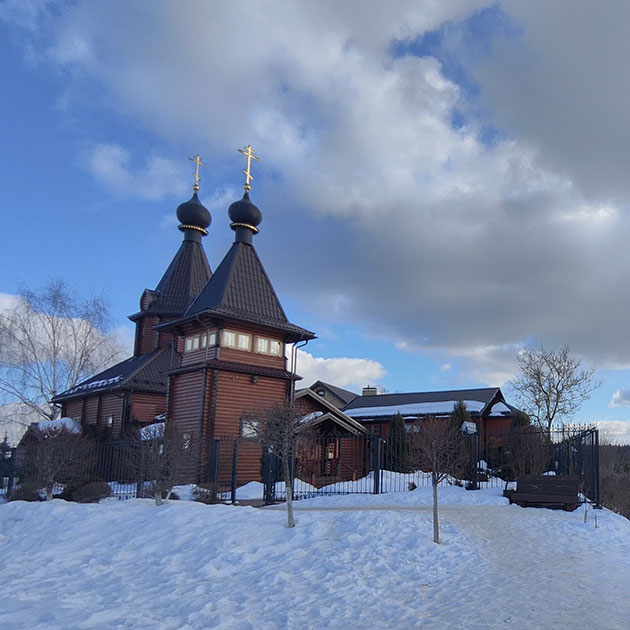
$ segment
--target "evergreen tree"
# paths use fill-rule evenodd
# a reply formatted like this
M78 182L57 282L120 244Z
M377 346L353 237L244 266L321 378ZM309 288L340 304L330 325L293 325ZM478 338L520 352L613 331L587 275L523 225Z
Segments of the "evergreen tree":
M406 430L405 422L403 417L399 412L390 420L389 431L389 435L385 447L385 457L384 468L397 472L410 472L411 468L411 451L410 440Z
M455 404L451 418L452 426L453 424L454 429L458 431L461 430L462 424L465 422L473 422L472 418L470 414L464 401L460 400Z

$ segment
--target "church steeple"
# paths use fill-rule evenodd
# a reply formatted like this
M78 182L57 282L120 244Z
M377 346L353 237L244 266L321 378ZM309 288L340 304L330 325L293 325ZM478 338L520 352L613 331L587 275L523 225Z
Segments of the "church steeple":
M201 241L203 236L208 234L207 229L211 222L211 215L198 198L199 184L199 166L205 166L199 156L189 159L195 163L193 194L191 199L179 205L177 209L177 217L180 222L179 228L184 234L183 242L155 289L145 289L140 300L140 311L129 317L136 325L135 356L151 352L171 338L157 333L153 328L157 324L182 316L206 284L212 275Z
M237 150L247 158L247 165L243 172L245 175L244 194L242 199L231 204L228 211L228 214L232 222L230 227L235 231L235 242L241 242L252 245L252 236L259 231L257 227L262 220L262 215L258 207L253 204L249 197L249 192L251 188L250 182L254 179L251 173L251 160L260 161L260 158L255 155L252 146L248 145L242 149Z
M193 240L201 243L201 237L208 234L207 230L212 220L209 212L203 205L198 198L199 184L200 179L199 172L200 166L206 167L199 155L195 155L194 158L187 158L195 163L195 171L194 176L195 182L193 186L193 195L191 199L179 205L176 212L178 220L180 221L179 229L185 233L184 240Z

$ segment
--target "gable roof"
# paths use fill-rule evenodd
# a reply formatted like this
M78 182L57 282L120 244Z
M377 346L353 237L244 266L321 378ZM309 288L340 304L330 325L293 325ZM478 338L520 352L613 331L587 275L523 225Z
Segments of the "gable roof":
M57 402L98 392L125 389L129 389L161 393L166 393L167 385L166 373L170 366L170 347L163 347L151 353L129 358L85 380L74 387L53 397L52 402Z
M320 387L327 389L341 400L343 401L344 405L347 405L358 396L358 394L333 385L320 380L318 380L309 387L309 389L316 392Z
M297 401L302 398L310 398L323 412L321 416L315 416L308 422L315 425L329 419L342 428L356 435L366 433L366 429L361 424L327 401L309 388L298 390L295 395L295 400Z
M464 400L471 415L476 416L482 415L497 402L505 403L500 387L484 388L428 392L405 393L364 396L358 396L342 409L347 415L357 418L368 418L394 415L399 412L405 415L445 415L451 413L456 402Z
M203 247L200 241L185 239L153 292L155 297L142 313L181 316L204 287L212 275ZM140 313L129 316L132 320L137 319Z
M289 322L260 260L253 246L243 242L235 242L230 249L212 276L180 319L170 323L175 324L202 314L231 319L262 325L288 333L296 340L315 338L314 333ZM161 326L168 327L169 323Z

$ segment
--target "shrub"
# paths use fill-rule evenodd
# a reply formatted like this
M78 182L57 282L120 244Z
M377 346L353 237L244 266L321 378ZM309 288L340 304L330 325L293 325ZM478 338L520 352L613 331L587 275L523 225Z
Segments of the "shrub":
M216 484L206 483L208 484L201 484L196 486L192 492L195 501L209 505L217 504L219 501L216 488Z
M10 501L24 501L35 502L44 500L39 484L32 482L24 482L12 491L8 499Z
M72 494L72 500L79 503L97 503L102 499L111 495L111 489L108 483L104 481L100 481L96 482L91 482L77 488Z

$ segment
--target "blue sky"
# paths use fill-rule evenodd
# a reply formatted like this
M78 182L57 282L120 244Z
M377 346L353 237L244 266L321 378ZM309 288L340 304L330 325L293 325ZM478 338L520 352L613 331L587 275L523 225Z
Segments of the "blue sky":
M22 283L37 287L51 277L63 277L82 292L104 292L109 298L116 327L130 327L125 316L136 311L142 289L155 286L180 243L174 209L191 194L192 168L186 157L199 153L209 167L202 170L201 196L214 217L205 248L214 269L232 242L226 206L242 194L242 159L235 149L251 143L264 160L255 166L252 196L264 215L256 246L291 320L318 333L300 366L307 379L319 377L356 390L371 383L395 392L505 384L514 374L516 353L525 343L568 344L586 365L596 365L602 384L576 420L606 421L609 432L630 437L630 337L626 333L629 301L628 200L628 41L619 25L627 22L628 7L619 1L595 9L587 2L398 2L394 8L375 3L308 1L289 7L279 1L222 4L189 0L179 2L6 0L0 4L1 113L3 124L0 170L2 215L0 293L15 294Z

